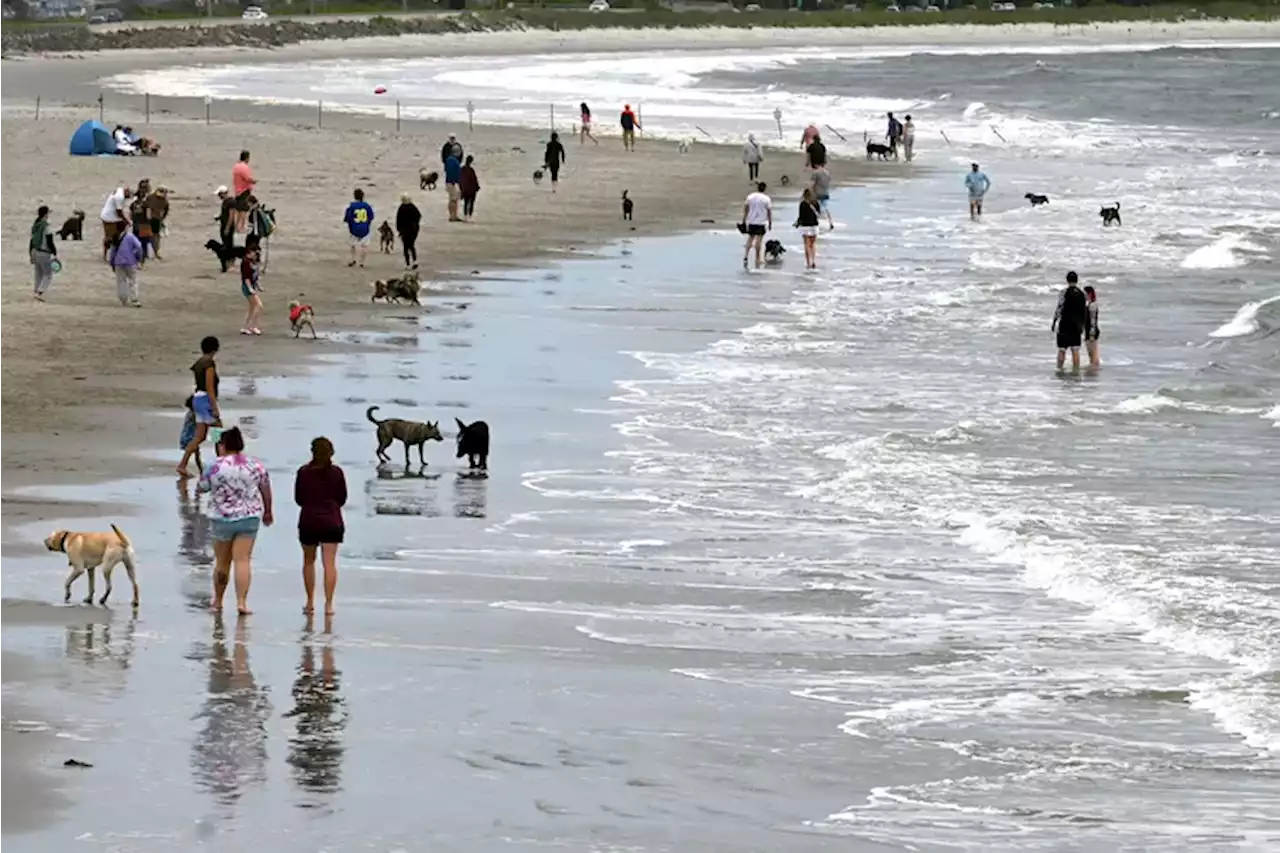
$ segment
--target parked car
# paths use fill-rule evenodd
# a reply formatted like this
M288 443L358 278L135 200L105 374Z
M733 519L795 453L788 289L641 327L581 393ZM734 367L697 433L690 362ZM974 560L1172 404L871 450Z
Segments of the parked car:
M592 0L588 8L592 12L601 12L610 11L610 6L607 0Z
M850 12L860 12L862 8L858 5L853 3L849 3L843 6L843 11Z
M123 12L116 8L104 8L96 11L88 17L88 24L103 24L120 22L124 20Z
M940 13L941 11L940 7L936 5L931 4L926 7L925 11L929 13Z
M893 4L886 7L885 11L892 13L897 13L901 12L901 8L897 4Z
M242 14L242 20L265 20L269 18L268 13L259 6L252 5L245 8Z
M755 3L751 3L745 6L745 11L749 12L753 12L760 11L761 8L759 4Z

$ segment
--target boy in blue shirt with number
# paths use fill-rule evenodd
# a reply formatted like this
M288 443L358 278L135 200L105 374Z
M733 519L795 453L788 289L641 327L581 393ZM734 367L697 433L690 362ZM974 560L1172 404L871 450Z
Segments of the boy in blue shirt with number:
M374 217L374 210L364 199L363 189L355 189L353 195L354 199L345 210L344 221L347 225L350 237L351 257L348 267L355 267L358 259L359 267L364 267L371 236Z

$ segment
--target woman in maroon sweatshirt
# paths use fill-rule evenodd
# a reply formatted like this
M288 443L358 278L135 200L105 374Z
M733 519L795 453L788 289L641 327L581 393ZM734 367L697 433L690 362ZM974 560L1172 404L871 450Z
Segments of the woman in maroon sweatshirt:
M317 437L311 443L312 460L298 470L295 481L295 501L301 509L298 522L299 538L303 552L303 579L306 596L305 614L313 613L314 605L316 550L320 548L324 569L325 615L333 615L337 579L337 553L345 532L342 510L347 498L346 482L342 469L332 463L334 451L332 443L326 437Z

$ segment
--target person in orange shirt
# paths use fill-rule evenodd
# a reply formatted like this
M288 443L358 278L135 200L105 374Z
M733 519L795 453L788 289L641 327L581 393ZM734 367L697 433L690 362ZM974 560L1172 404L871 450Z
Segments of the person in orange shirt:
M243 233L247 227L247 215L250 208L250 203L249 199L256 184L249 162L251 153L247 150L241 150L239 160L232 169L232 181L235 204L235 225L237 231Z

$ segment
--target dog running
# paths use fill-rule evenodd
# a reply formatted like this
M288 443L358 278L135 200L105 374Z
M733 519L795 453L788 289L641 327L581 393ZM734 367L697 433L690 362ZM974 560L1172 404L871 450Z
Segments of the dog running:
M79 241L83 240L83 225L85 218L85 214L83 210L77 209L73 211L73 215L65 220L62 226L57 232L58 237L62 240L71 239L74 241Z
M410 447L417 446L421 465L426 466L423 449L427 441L444 441L437 424L429 422L416 422L395 418L379 420L374 417L374 412L378 410L379 406L372 406L367 409L366 416L368 420L376 425L378 445L376 453L380 462L390 462L390 457L385 451L396 439L404 443L406 468L410 466Z
M468 457L470 469L487 470L487 459L490 441L489 428L485 421L477 421L467 424L455 417L458 428L456 458Z
M135 551L128 537L116 525L110 524L111 532L79 532L57 529L44 540L47 550L66 554L71 569L64 586L64 603L70 601L72 584L82 574L87 572L89 592L83 603L92 605L95 592L95 569L101 567L107 587L98 603L105 606L112 591L111 573L118 564L124 564L133 588L132 607L139 607L139 589L136 579Z
M392 253L394 250L395 240L394 231L390 223L384 220L379 228L380 250L383 253Z
M896 158L896 151L889 146L874 142L868 141L866 147L867 159L871 160L877 157L883 161L887 160L891 154Z
M1050 200L1048 196L1034 193L1026 193L1024 197L1029 201L1032 207L1049 204Z
M623 190L621 198L622 210L622 216L625 221L631 221L633 218L634 204L633 200L629 198L627 190Z
M382 299L389 303L399 304L402 300L420 306L419 295L421 285L416 272L410 272L401 277L384 280L379 279L372 283L373 292L371 302Z
M430 171L422 169L419 176L420 180L420 189L425 190L435 190L439 179L439 173L436 171Z
M1113 206L1103 206L1100 210L1100 216L1105 227L1114 224L1121 227L1122 223L1120 209L1120 203L1116 202Z
M314 323L314 311L312 306L298 300L294 300L289 305L289 319L296 339L300 336L301 331L305 328L310 329L312 340L317 338Z

